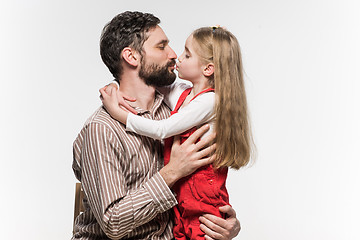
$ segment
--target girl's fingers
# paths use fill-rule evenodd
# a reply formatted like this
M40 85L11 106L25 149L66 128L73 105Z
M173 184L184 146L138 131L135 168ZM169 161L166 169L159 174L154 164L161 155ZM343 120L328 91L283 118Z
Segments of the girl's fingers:
M127 111L132 113L136 115L138 114L136 110L129 105L129 104L124 101L122 101L121 104Z
M135 102L136 100L136 98L128 97L130 96L123 95L123 98L128 101Z
M99 90L100 94L101 94L100 97L103 101L104 98L107 98L109 96L103 88Z
M108 86L103 86L105 87L101 88L103 91L106 91L107 87Z
M105 88L105 93L106 91L109 95L110 93L113 89L117 90L118 89L116 84L111 83L107 85L103 88Z
M115 95L116 97L116 93L117 89L115 88L111 88L110 96L111 95Z
M137 115L137 111L132 107L124 100L126 100L130 99L132 101L136 101L136 99L135 98L131 98L127 96L122 95L118 90L117 92L117 97L119 102L118 102L123 108L129 112L133 113L133 114Z

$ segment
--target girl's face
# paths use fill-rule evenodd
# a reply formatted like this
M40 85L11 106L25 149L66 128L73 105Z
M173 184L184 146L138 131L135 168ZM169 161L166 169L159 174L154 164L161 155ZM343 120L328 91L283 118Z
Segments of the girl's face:
M194 41L192 35L190 35L187 39L185 45L185 49L184 51L178 59L178 63L176 65L176 69L178 73L179 78L191 81L191 82L195 82L202 78L204 76L203 74L203 70L205 66L204 64L201 64L200 59L196 53L195 52L193 42Z

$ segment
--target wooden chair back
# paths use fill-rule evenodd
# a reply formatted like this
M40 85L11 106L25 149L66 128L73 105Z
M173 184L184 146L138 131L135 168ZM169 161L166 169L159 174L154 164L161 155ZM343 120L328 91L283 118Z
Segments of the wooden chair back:
M75 226L75 221L78 215L82 212L84 212L84 208L83 203L84 193L82 189L81 184L79 181L75 186L75 196L74 211L73 228L73 232L74 234Z

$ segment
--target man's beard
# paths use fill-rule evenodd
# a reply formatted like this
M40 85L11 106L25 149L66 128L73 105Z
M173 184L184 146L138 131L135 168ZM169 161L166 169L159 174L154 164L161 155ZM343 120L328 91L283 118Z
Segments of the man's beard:
M169 67L175 65L175 60L172 60L168 62L165 66L161 66L154 63L148 65L144 59L144 56L141 60L141 66L139 72L139 77L143 79L147 85L157 87L161 87L166 86L172 84L175 80L177 75L173 72L169 71Z

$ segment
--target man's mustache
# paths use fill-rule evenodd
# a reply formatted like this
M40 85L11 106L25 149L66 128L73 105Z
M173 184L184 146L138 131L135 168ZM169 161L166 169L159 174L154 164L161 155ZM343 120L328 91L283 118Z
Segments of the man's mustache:
M167 63L166 67L170 67L175 66L176 62L175 60L171 60Z

